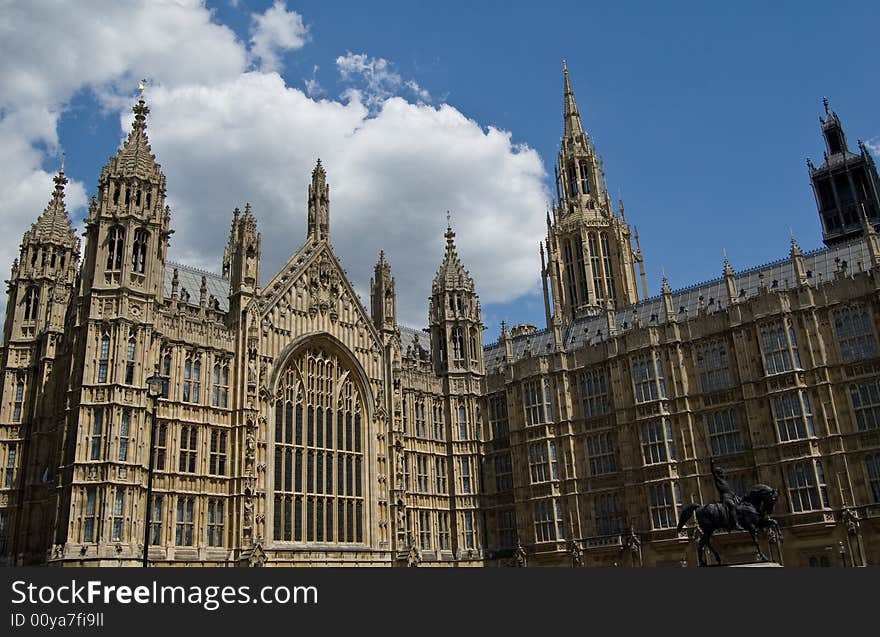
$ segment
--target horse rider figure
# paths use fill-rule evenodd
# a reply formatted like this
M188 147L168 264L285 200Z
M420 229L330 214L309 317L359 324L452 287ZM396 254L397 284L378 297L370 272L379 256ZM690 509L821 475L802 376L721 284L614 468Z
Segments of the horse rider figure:
M730 530L744 530L739 521L737 510L741 500L739 496L734 492L725 478L725 474L724 469L716 465L713 457L710 461L710 465L715 485L722 503L725 508L732 523Z

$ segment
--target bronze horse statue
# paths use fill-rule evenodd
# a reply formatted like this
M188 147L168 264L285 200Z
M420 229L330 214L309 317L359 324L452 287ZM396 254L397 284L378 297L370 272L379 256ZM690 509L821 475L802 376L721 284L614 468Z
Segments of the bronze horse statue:
M763 484L757 484L751 488L749 492L736 503L736 520L734 520L729 509L722 502L715 502L704 505L688 504L681 511L677 527L679 532L694 514L701 533L698 545L698 557L700 566L706 566L705 551L707 547L715 557L717 564L722 564L721 557L711 543L711 537L717 530L737 531L736 521L741 528L749 532L757 550L759 561L769 561L758 541L757 532L762 529L772 529L781 543L782 535L777 522L770 515L779 496L778 490Z

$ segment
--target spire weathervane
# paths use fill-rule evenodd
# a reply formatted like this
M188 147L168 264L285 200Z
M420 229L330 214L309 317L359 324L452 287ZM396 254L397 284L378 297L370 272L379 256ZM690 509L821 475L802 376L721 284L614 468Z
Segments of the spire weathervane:
M144 95L147 85L147 80L148 79L144 78L140 80L138 84L138 88L140 92L140 98L143 99Z

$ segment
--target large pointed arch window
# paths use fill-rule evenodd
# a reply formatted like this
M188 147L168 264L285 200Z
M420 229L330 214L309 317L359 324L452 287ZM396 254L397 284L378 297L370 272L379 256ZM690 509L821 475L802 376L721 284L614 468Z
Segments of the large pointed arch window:
M125 230L121 227L117 226L109 229L107 244L108 248L107 271L116 271L121 270L124 256L124 252Z
M364 483L364 433L365 409L362 393L346 361L327 348L309 347L293 360L280 377L281 393L275 405L273 530L275 540L294 542L360 543L365 541Z
M31 287L26 290L24 301L24 314L23 321L30 322L36 321L39 313L39 289L36 287Z
M145 273L146 262L149 234L146 230L138 228L134 234L132 256L132 271L141 274Z

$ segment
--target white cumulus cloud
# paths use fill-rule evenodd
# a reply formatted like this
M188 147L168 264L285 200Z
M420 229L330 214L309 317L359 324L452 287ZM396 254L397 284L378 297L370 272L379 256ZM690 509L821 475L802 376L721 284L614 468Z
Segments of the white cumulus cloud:
M281 70L281 53L300 49L304 46L308 38L308 30L304 23L301 15L294 11L288 11L283 0L278 0L262 14L251 14L252 21L251 52L258 61L261 69L268 72Z
M340 73L352 86L343 99L317 99L317 85L293 88L266 66L270 51L293 48L294 40L267 36L258 52L256 34L273 32L265 21L254 31L249 53L263 62L249 71L247 47L200 2L184 0L148 3L133 1L79 4L76 11L60 11L48 2L17 2L12 5L17 29L0 20L0 81L10 88L0 95L0 203L11 232L0 239L0 264L9 264L17 253L17 238L44 208L51 192L51 179L41 166L65 141L57 139L57 119L77 91L92 90L119 111L121 136L130 128L134 81L144 75L154 80L147 94L151 110L148 133L167 178L174 230L170 258L218 272L233 208L251 201L263 236L262 281L267 281L305 239L307 187L316 158L322 157L331 187L331 241L366 304L370 277L380 249L385 249L396 278L401 322L425 326L430 284L443 256L447 209L451 211L461 258L474 277L483 303L509 301L538 289L537 243L542 235L546 193L543 162L534 150L515 143L510 133L475 121L449 104L430 104L430 95L413 80L404 80L388 60L349 53L335 60ZM54 66L40 39L73 56ZM81 206L86 199L83 184L70 184L68 202ZM277 15L291 16L282 3L276 3L262 16ZM94 192L97 172L84 184ZM134 47L131 33L146 34Z
M351 95L357 94L372 108L377 107L387 99L400 93L404 87L419 100L425 102L431 102L430 93L413 80L404 81L391 62L383 58L370 57L366 54L349 52L336 58L337 68L343 80L353 84Z

